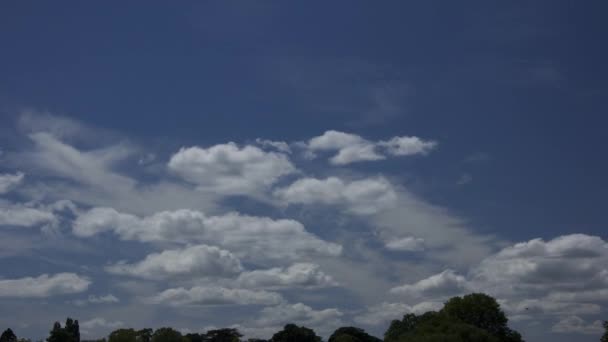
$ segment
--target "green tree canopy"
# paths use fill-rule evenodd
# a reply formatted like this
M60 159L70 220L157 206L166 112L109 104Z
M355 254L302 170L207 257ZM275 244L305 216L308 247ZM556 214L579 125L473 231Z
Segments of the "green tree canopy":
M453 297L445 304L441 312L451 317L481 329L487 332L503 341L513 342L522 341L521 335L510 329L507 325L508 320L497 301L492 297L482 293L473 293L462 297Z
M274 334L270 341L273 342L321 342L321 338L311 329L304 327L300 327L294 324L286 324L282 330Z
M180 332L170 327L163 327L156 330L152 335L151 342L185 342L185 339Z
M118 329L111 332L108 337L108 342L137 342L137 333L134 329L128 328L130 329Z
M149 328L146 328L136 331L136 338L137 342L151 342L153 333L153 329Z
M368 334L362 329L354 327L341 327L336 330L329 338L328 342L383 342L380 339L375 337Z

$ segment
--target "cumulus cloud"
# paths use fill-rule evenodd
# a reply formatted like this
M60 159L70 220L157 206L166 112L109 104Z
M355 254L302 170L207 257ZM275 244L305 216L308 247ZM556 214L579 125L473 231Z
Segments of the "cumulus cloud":
M536 291L540 293L545 293L549 290L564 292L577 291L586 291L604 288L607 284L608 244L599 237L580 234L572 234L558 237L548 241L536 239L516 244L505 248L496 254L487 258L477 267L472 272L476 282L492 285L495 291L508 292L526 292L532 294Z
M580 234L574 234L557 237L548 241L536 239L508 246L481 261L478 265L472 267L467 275L460 275L450 269L415 282L392 288L390 293L411 299L420 298L445 298L470 292L485 292L497 298L505 311L512 317L522 320L547 316L582 315L594 315L600 313L602 308L601 303L608 301L608 292L606 288L608 281L608 244L599 237ZM572 321L565 321L558 329L566 330L565 324Z
M552 327L550 331L557 333L568 333L591 334L595 334L599 335L604 331L601 320L597 320L593 322L588 324L581 318L577 316L569 316L563 318Z
M292 152L290 147L289 144L283 141L274 141L265 139L257 138L255 141L256 143L264 148L271 148L275 149L280 152L291 154Z
M188 210L164 211L142 218L129 214L122 213L110 208L94 208L82 214L73 223L73 233L84 238L106 231L111 231L124 240L135 240L144 242L163 241L182 243L212 243L228 250L240 258L246 258L251 261L281 261L297 259L309 255L335 256L341 254L341 246L336 244L324 241L306 231L303 225L297 221L284 219L276 220L264 217L247 216L234 213L218 216L208 216L198 211Z
M362 215L373 214L395 205L397 197L392 185L384 178L374 178L351 181L345 181L336 177L330 177L325 179L305 178L296 181L287 187L279 189L274 192L275 197L281 200L282 203L293 204L314 204L337 205L343 206L349 212Z
M310 156L315 156L316 151L337 151L337 153L329 159L331 164L338 165L344 165L356 162L367 161L373 161L386 159L386 154L397 156L406 156L420 154L424 155L427 154L436 147L437 143L433 141L425 141L417 137L413 136L394 137L385 141L372 142L358 135L331 130L324 132L321 136L314 137L304 144L306 150Z
M43 208L34 208L19 204L12 204L0 201L0 226L19 227L33 227L55 223L57 219L53 213Z
M421 154L421 155L425 155L429 153L437 146L437 142L433 141L426 141L414 136L404 136L402 137L394 137L389 140L379 142L378 145L386 148L387 152L392 155L399 156L405 156Z
M277 293L260 290L238 289L213 286L206 287L204 286L196 286L189 289L181 287L168 289L147 300L154 304L163 304L172 306L193 305L198 305L202 306L211 305L275 305L280 303L284 300L281 295Z
M442 272L421 280L413 284L406 284L401 286L395 287L390 290L391 293L413 298L428 297L443 298L467 292L470 288L468 283L464 276L458 274L452 270L446 270Z
M266 152L255 146L245 146L241 148L234 143L214 145L208 148L197 147L183 148L173 155L168 164L169 169L186 180L197 185L200 190L209 191L224 195L245 195L258 193L268 188L283 176L297 171L284 153Z
M336 286L337 284L330 275L324 273L318 265L310 263L297 263L285 268L280 267L263 270L256 270L243 273L238 277L237 282L240 286L247 288L271 288L294 287L319 287Z
M385 243L386 248L390 250L401 251L407 251L411 252L420 251L424 250L424 239L412 237L397 238L393 240L389 241Z
M58 295L77 293L87 290L91 282L88 278L72 273L59 273L53 275L43 274L37 277L29 277L14 279L0 279L0 297L35 298L48 297Z
M14 174L0 174L0 194L4 194L7 193L17 187L23 180L25 175L21 172L18 172Z
M106 267L107 272L115 274L126 275L150 279L163 279L181 277L187 276L192 278L201 277L227 277L236 275L242 271L242 267L238 258L228 251L219 248L214 246L201 245L197 245L175 250L168 250L158 253L152 253L145 257L142 261L132 264L120 263Z
M117 303L121 301L115 296L111 294L106 294L108 295L99 295L101 296L93 295L89 295L86 299L82 299L74 300L73 303L78 306L84 306L88 304L102 304Z

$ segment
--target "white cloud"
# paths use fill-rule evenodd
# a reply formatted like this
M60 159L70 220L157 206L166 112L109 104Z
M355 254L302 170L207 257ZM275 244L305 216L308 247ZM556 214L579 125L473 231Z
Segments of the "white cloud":
M349 212L363 215L376 213L395 205L397 197L392 185L388 181L383 178L375 178L351 181L344 181L336 177L330 177L326 179L304 178L296 181L287 187L276 190L274 194L282 203L291 204L312 204L341 205Z
M572 234L558 237L548 241L540 239L535 239L505 248L498 253L486 259L477 267L472 272L475 282L491 285L495 291L508 292L545 293L550 290L564 292L577 292L604 288L608 283L608 244L599 237L580 234Z
M442 272L421 280L413 284L406 284L401 286L395 287L390 290L391 293L414 298L428 297L443 298L469 291L470 287L465 277L457 274L452 270L446 270Z
M34 150L18 154L16 163L41 171L45 171L52 175L71 179L85 185L107 190L131 188L135 185L135 181L112 171L112 166L119 161L123 160L134 152L133 148L124 144L114 145L104 148L87 151L82 151L61 141L51 134L46 132L38 132L28 135L34 143Z
M91 304L100 304L117 303L121 301L115 296L111 294L106 294L108 295L99 295L101 296L94 295L90 295L85 299L81 299L72 301L75 305L80 306L84 306L90 303Z
M164 304L173 306L192 305L198 305L202 306L209 305L275 305L280 303L284 300L281 295L277 293L260 290L237 289L214 286L207 287L203 286L197 286L187 289L182 287L168 289L147 300L151 303L158 304Z
M552 332L559 333L571 333L600 335L604 330L601 320L597 320L589 324L587 324L584 320L577 316L569 316L562 319L554 325L551 329Z
M397 156L405 156L421 154L421 155L425 155L429 153L437 146L437 142L433 141L425 141L417 137L413 136L405 136L401 137L394 137L389 140L385 141L380 141L378 145L386 148L388 153Z
M425 249L424 243L424 239L412 237L397 238L393 240L389 241L385 243L386 248L390 250L401 251L408 251L412 252L417 251L421 251Z
M337 284L330 275L325 274L318 265L310 263L297 263L285 268L280 267L263 270L256 270L243 273L238 277L237 282L240 286L247 288L255 288L310 287L319 287L336 286Z
M367 161L373 161L386 159L386 154L395 156L426 155L438 145L433 141L425 141L415 136L411 136L394 137L385 141L372 142L358 135L331 130L324 132L321 136L314 137L304 146L309 156L314 157L316 151L338 151L335 155L330 158L330 163L337 165L344 165L356 162Z
M291 154L292 152L290 147L289 144L283 141L275 141L257 138L255 141L256 143L264 148L273 148L281 152Z
M0 194L4 194L7 193L12 190L20 184L21 184L24 178L24 173L20 172L18 172L14 174L0 174Z
M318 151L338 151L337 154L330 158L330 163L337 165L342 165L360 161L369 161L385 159L385 157L375 151L375 145L371 142L357 135L331 130L325 132L323 135L312 138L308 143L307 147L311 152Z
M49 224L53 224L56 222L56 218L54 214L44 209L41 209L29 207L19 204L12 204L4 202L0 202L0 226L28 227L32 227Z
M52 275L43 274L37 277L29 277L14 279L0 279L0 297L36 298L67 294L77 293L85 291L91 283L89 279L73 273L60 273Z
M242 271L242 267L239 259L229 252L214 246L201 245L197 245L175 250L168 250L158 253L152 253L147 256L141 261L134 264L120 263L106 267L107 272L115 274L126 275L150 279L163 279L181 277L197 278L198 277L221 277L234 276Z
M197 185L200 190L209 191L223 195L249 195L256 194L268 188L283 176L295 172L295 168L284 153L266 152L255 146L247 146L240 148L234 143L216 145L208 148L197 147L183 148L173 155L168 164L169 169L188 181Z
M245 258L249 261L286 261L303 258L308 255L338 256L341 252L341 246L322 240L306 231L303 225L297 221L284 219L276 220L264 217L247 216L236 213L231 213L220 216L207 216L198 211L188 210L164 211L142 218L133 215L122 213L110 208L95 208L78 216L73 226L73 233L84 238L106 231L111 231L124 240L136 240L145 242L164 241L183 243L212 243L230 251L240 258Z
M281 330L284 325L290 323L301 325L314 329L320 336L328 336L337 327L345 325L342 319L343 314L339 309L331 308L317 310L305 304L301 303L291 304L283 302L279 305L265 307L257 314L255 319L245 322L243 331L256 336L270 337L271 333Z

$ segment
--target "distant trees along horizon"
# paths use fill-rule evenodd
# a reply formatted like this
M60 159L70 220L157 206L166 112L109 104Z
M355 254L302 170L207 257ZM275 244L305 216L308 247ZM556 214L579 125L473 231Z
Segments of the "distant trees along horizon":
M409 313L404 315L401 320L392 320L382 339L370 335L360 328L350 326L337 328L326 342L524 342L520 333L508 327L508 320L497 301L492 297L482 293L474 293L449 299L439 311L430 311L420 315ZM106 339L83 341L82 342L242 342L243 335L235 328L226 328L210 330L204 333L189 333L184 335L171 327L162 327L155 330L148 328L137 330L130 328L123 328L112 331ZM290 323L274 334L269 340L250 338L245 342L323 342L322 338L309 328ZM46 342L81 342L80 335L79 322L68 317L63 328L59 322L54 323ZM19 339L10 328L4 331L0 337L0 342L31 342L26 339ZM608 320L603 323L605 331L599 341L608 342Z

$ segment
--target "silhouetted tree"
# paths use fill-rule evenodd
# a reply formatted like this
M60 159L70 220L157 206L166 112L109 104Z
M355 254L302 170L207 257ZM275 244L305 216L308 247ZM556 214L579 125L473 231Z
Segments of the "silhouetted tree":
M74 342L80 342L80 339L79 324L78 320L72 320L74 319L68 317L66 320L65 326L64 328L67 333L71 336L71 341Z
M13 329L7 328L0 336L0 342L15 342L17 341L17 337L12 330Z
M455 318L463 322L484 330L503 341L508 342L517 342L522 341L521 335L507 327L508 319L494 298L485 294L479 293L475 293L460 297L453 297L446 303L441 311L450 317Z
M64 329L59 322L55 322L48 338L47 337L47 342L73 342L73 336Z
M268 340L255 338L250 338L246 341L249 342L269 342Z
M108 342L137 342L137 333L134 329L128 328L130 329L118 329L111 332L108 337Z
M602 342L608 342L608 321L604 321L603 324L603 328L604 326L605 331L603 335L600 340Z
M417 325L420 320L420 317L414 314L410 313L403 316L402 320L393 320L384 335L384 340L388 342L392 342L398 340L400 336L404 335L411 332L415 329Z
M383 342L380 339L375 337L368 334L362 329L354 327L341 327L336 330L329 338L328 342Z
M204 336L204 341L215 342L238 342L243 335L236 329L232 328L222 328L224 329L209 330Z
M173 329L169 327L165 327L155 330L152 336L151 342L185 342L186 340L179 331Z
M314 330L304 327L300 327L294 324L286 324L282 330L274 334L270 341L273 342L320 342L321 338L315 334Z
M153 333L153 329L149 328L143 328L145 329L138 330L136 333L136 338L137 342L151 342Z

